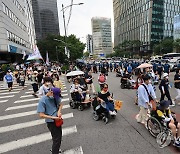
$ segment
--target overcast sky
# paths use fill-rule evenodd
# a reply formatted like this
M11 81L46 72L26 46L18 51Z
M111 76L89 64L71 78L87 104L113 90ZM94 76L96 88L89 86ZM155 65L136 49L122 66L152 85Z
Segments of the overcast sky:
M83 5L77 6L73 6L72 10L72 14L70 22L68 28L68 35L73 34L74 34L79 38L85 43L86 43L86 38L85 38L87 34L92 34L91 27L91 18L94 17L98 16L99 17L106 17L111 18L112 28L112 34L114 37L113 32L114 34L113 27L114 27L113 23L113 0L73 0L74 5L75 4L80 3L84 3ZM67 6L71 4L71 0L56 0L58 1L59 17L60 31L61 35L64 35L64 31L62 15L61 9L62 9L61 5L64 4L64 6ZM65 11L66 22L67 24L69 13L69 9Z

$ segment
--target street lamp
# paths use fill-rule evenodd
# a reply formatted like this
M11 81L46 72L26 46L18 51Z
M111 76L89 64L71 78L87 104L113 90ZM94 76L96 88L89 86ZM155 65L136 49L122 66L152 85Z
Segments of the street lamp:
M65 35L64 39L65 45L65 54L66 52L69 59L70 54L69 56L69 52L66 45L67 44L66 40L67 34L66 27L65 14L65 9L69 7L72 7L74 5L82 5L85 3L79 3L75 4L72 4L65 7L64 6L62 3L62 10L61 11L63 12L63 16L64 28Z

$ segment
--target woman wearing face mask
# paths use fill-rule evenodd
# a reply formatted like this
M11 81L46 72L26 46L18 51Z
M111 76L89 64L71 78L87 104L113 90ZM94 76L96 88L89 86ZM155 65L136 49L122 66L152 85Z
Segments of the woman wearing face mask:
M98 100L101 102L102 106L106 108L110 115L116 115L117 114L115 110L114 109L114 104L111 102L113 101L112 97L111 97L109 92L108 89L108 85L105 83L103 86L101 91L98 95Z
M47 93L50 89L51 87L52 89L52 79L49 77L45 77L43 80L44 82L42 86L40 87L39 92L39 96L43 96L47 94Z
M168 73L164 73L163 75L163 79L162 79L160 84L159 87L161 93L161 97L160 101L164 100L165 95L171 103L170 105L173 106L175 105L172 103L172 101L169 90L170 86L169 83L169 79L168 81L169 77Z

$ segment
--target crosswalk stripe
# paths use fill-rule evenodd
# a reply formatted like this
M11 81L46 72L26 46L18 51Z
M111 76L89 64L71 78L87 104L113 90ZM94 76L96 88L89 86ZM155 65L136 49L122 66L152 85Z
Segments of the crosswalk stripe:
M12 87L12 89L17 89L22 87L20 86L16 87ZM9 88L7 88L0 88L0 90L5 90ZM26 88L28 86L23 86Z
M32 101L36 101L40 99L41 98L31 98L33 99L20 100L13 102L16 103L20 103Z
M51 136L49 132L48 133L44 133L39 135L28 137L24 139L20 139L15 141L7 142L9 143L0 144L0 153L4 153L10 151L21 148L32 145L36 144L50 140L51 140L52 137ZM76 133L77 131L77 130L76 126L70 126L72 127L63 128L62 131L62 135L64 136L69 135L73 133Z
M22 129L34 126L40 125L45 123L45 120L43 119L38 119L40 120L27 121L29 122L20 123L8 126L2 127L0 127L0 133L3 133L16 130L21 129ZM62 115L63 120L64 119L73 118L73 113L70 113Z
M67 90L62 90L61 93L67 92Z
M65 151L64 150L63 154L83 154L83 151L81 146L79 147Z
M4 120L17 118L21 117L28 116L36 114L38 114L36 110L32 110L34 111L31 111L19 113L8 115L0 116L0 121ZM67 105L63 105L63 109L65 109L70 108L69 104ZM36 105L34 102L34 106L37 106L37 102ZM7 108L6 111L8 111Z
M8 101L9 100L1 100L0 103L4 103Z
M19 109L32 107L37 106L38 103L32 103L34 104L21 105L19 106L9 107L4 111L14 110ZM64 110L65 108L69 108L71 106L67 105L63 105Z
M0 93L4 92L8 92L10 90L6 89L8 90L1 90L0 88ZM23 89L21 88L19 89L14 89L11 91L21 91Z
M21 98L34 97L32 94L30 95L26 95L19 97ZM68 96L68 94L62 94L63 97ZM39 96L39 94L36 95Z
M24 93L29 94L31 93L31 94L35 92L32 91L29 91Z
M10 98L16 96L14 95L9 95L7 96L1 96L0 99L5 98Z
M31 98L33 99L30 99L18 100L13 103L22 103L27 102L40 100L40 98ZM62 102L69 101L69 98L66 98L61 100Z
M12 94L16 94L20 92L20 91L13 92L12 90L12 92L0 93L0 95L5 95Z

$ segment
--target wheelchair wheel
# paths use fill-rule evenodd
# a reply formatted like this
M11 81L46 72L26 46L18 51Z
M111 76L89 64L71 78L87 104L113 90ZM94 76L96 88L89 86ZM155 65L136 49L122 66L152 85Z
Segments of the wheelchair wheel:
M72 109L75 109L76 107L76 105L74 101L70 101L70 103L69 104Z
M93 118L96 122L97 121L101 118L100 117L94 110L93 114Z
M108 118L104 116L102 119L105 124L106 124L110 121L109 120Z
M78 108L79 111L83 111L84 109L83 105L79 105Z
M125 88L124 84L122 84L120 85L121 89L124 89Z
M150 117L147 122L147 126L148 130L153 137L157 137L158 134L162 132L162 127L160 123L156 118L152 117Z
M164 131L160 133L157 135L156 141L159 147L162 148L163 148L170 145L172 139L172 135L173 134L169 133L169 131Z

